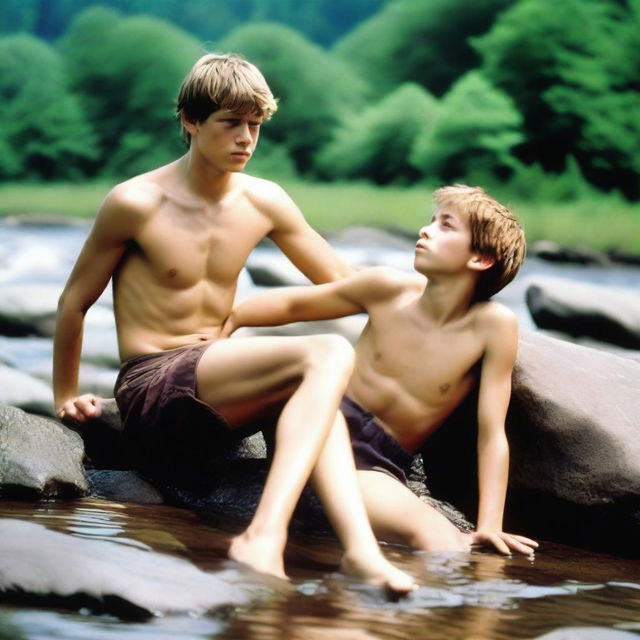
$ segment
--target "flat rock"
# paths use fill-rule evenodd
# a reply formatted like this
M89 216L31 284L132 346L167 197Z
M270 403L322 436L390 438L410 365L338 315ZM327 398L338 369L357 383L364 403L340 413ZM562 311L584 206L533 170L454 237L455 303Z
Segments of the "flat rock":
M77 608L79 604L101 612L108 612L126 618L140 618L172 612L187 612L198 614L223 606L248 604L250 600L247 592L225 575L204 572L185 560L115 542L86 539L49 530L38 524L12 519L1 519L0 524L0 591L5 599L31 602L34 596L39 598L40 605L46 604L48 598L57 607Z
M628 289L620 289L602 285L579 283L558 278L538 278L529 285L526 292L526 302L534 321L538 327L562 332L574 337L583 336L630 349L640 349L640 296L632 294Z
M89 489L83 466L84 449L80 436L54 419L29 414L17 408L0 404L0 489L4 495L15 495L31 497L78 496L86 495Z

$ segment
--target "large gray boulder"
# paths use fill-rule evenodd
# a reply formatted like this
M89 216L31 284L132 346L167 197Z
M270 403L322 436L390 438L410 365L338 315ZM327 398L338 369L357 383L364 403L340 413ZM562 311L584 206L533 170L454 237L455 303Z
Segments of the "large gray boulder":
M627 289L620 289L608 286L583 283L557 278L538 278L530 284L526 292L526 302L533 319L538 327L562 332L573 337L589 337L599 341L631 349L640 349L640 295L635 295Z
M511 461L506 526L512 530L543 539L624 555L637 555L640 536L640 363L634 360L562 341L536 333L523 333L513 379L513 391L507 419L507 429L511 447ZM450 501L475 521L477 504L476 457L477 423L475 417L477 396L468 399L426 444L422 450L429 487L434 495Z
M197 614L224 606L249 604L249 593L223 573L212 574L202 571L186 560L109 541L86 539L49 530L39 524L12 519L1 519L0 524L0 592L4 600L33 602L35 597L40 604L73 609L87 607L97 612L108 612L124 618L141 618L173 612L186 612Z
M87 495L88 485L83 466L84 447L80 436L54 419L29 414L17 408L0 403L0 490L4 496L15 495L22 497L51 497L60 496L69 497Z

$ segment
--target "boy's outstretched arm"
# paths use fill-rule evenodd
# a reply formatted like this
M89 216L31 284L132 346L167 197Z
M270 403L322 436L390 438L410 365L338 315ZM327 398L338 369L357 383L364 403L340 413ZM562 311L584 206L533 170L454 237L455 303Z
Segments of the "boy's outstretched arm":
M517 353L518 337L517 319L509 310L492 303L483 310L482 329L485 334L486 346L482 364L478 410L478 466L479 500L477 527L473 537L475 543L490 544L503 554L510 554L513 550L530 556L538 543L526 537L505 533L503 529L503 518L509 470L509 448L505 430L505 422L511 391L511 376Z
M380 268L371 268L356 272L340 281L312 286L299 286L278 288L251 298L235 306L223 327L222 336L228 336L241 326L272 326L302 321L330 319L366 312L369 303L379 297L384 289L383 277Z

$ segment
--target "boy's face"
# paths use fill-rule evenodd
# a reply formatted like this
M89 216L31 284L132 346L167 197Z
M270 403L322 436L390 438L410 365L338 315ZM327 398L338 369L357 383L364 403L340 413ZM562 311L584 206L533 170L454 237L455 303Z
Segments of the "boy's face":
M473 256L471 249L471 232L468 219L454 208L455 207L445 207L437 209L430 223L420 229L415 251L414 268L425 275L443 272L453 273L466 270L469 262Z
M205 121L198 123L188 123L184 125L192 136L191 144L196 145L199 152L211 164L220 170L233 172L242 171L255 150L258 140L263 117L253 113L247 115L224 109L221 109L210 114Z

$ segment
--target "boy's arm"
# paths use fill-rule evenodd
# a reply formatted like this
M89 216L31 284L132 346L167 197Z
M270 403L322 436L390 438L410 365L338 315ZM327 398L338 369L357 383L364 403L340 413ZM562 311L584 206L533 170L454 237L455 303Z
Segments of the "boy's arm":
M228 336L236 329L243 326L271 326L303 321L330 319L366 312L370 304L391 292L394 285L393 276L383 267L374 267L359 271L339 281L313 286L302 286L278 288L251 298L234 307L223 328L223 335Z
M90 233L73 268L59 301L53 351L53 380L54 404L59 418L71 418L80 422L101 415L100 399L91 393L78 396L78 381L85 314L104 290L126 247L126 242L132 237L134 224L138 217L131 203L127 203L113 191L102 204Z
M269 236L290 260L311 282L318 284L336 281L352 273L352 269L340 259L324 238L310 226L297 206L284 190L273 184L273 195L269 203L268 209L270 217L274 226Z
M527 538L503 532L503 518L509 470L509 448L505 430L505 422L511 391L511 376L517 353L518 337L517 318L505 308L491 303L484 311L485 316L482 322L486 343L481 372L478 411L478 467L479 499L478 518L474 542L493 544L500 552L507 554L514 550L529 555L538 544Z

